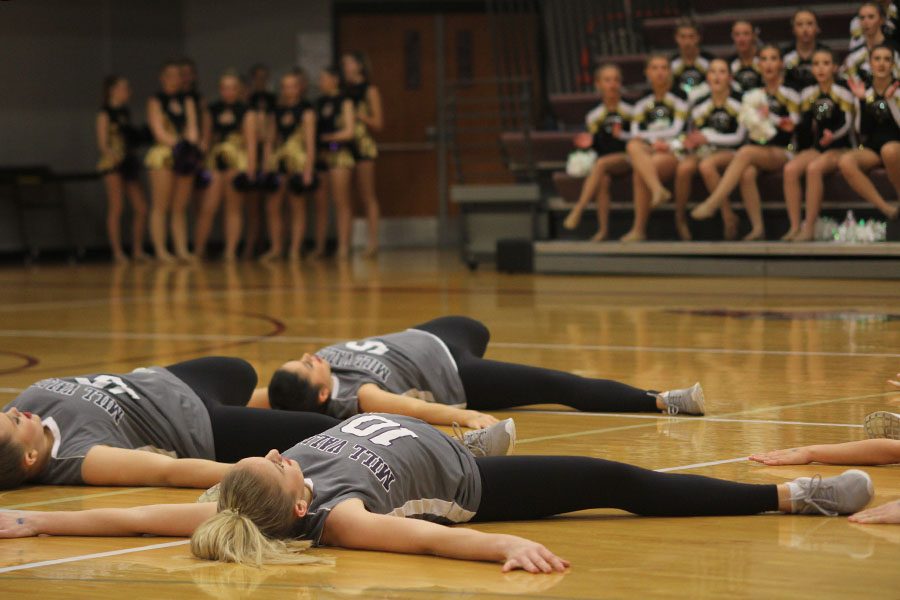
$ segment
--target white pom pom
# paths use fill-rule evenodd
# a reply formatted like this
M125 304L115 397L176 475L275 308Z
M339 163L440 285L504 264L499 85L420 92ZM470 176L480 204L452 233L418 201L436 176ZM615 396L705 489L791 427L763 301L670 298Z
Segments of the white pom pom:
M766 142L774 137L777 132L775 125L769 119L762 116L762 111L768 109L768 98L764 89L760 88L749 91L743 96L741 109L738 118L740 123L746 127L750 138L758 142Z
M598 156L594 150L578 150L569 154L566 166L566 173L572 177L582 178L587 176L590 172Z

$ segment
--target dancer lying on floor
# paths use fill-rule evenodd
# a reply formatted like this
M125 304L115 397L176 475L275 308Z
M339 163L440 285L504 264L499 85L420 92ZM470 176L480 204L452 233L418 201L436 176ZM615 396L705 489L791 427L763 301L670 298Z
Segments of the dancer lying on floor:
M491 334L482 323L466 317L450 316L436 319L404 331L331 346L286 363L274 373L267 389L256 390L249 405L253 407L318 412L342 418L365 412L384 412L415 417L436 425L449 425L455 422L475 429L498 422L495 418L477 411L500 410L525 405L559 403L582 411L603 412L640 412L661 411L676 414L703 415L704 397L699 383L690 388L660 392L641 389L614 381L586 378L565 372L483 359Z
M640 515L675 516L750 515L769 511L832 515L857 511L869 503L874 490L867 474L854 469L834 478L804 477L780 485L745 484L693 475L660 473L617 462L574 456L494 456L475 458L458 443L419 420L397 415L370 414L356 416L321 434L302 441L282 455L273 450L264 457L243 459L222 479L217 502L161 505L119 509L98 509L75 512L0 512L0 537L23 537L42 534L107 536L150 534L192 537L191 550L199 558L252 564L313 562L318 558L300 555L297 540L338 547L415 554L431 554L453 558L503 563L503 570L522 569L532 572L564 571L570 564L540 544L516 536L443 526L458 523L532 519L592 508L618 508ZM490 430L501 436L505 430L495 426Z

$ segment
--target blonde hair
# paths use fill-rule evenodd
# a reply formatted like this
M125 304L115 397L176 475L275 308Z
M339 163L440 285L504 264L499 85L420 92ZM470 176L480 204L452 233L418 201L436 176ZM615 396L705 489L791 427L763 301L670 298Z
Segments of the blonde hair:
M282 491L271 478L262 476L249 467L234 467L223 479L220 485L218 512L199 526L191 537L191 551L197 558L257 566L265 564L333 564L332 560L302 554L311 543L289 539L295 520L293 513L294 498Z

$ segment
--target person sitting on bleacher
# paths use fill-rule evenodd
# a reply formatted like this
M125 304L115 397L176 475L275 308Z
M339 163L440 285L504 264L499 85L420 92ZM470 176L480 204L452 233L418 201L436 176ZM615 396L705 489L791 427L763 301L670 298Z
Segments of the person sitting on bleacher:
M733 22L731 35L736 53L727 58L734 83L740 91L746 91L757 88L763 85L758 63L758 39L756 30L750 21L742 20Z
M891 75L896 66L896 54L890 46L880 46L871 50L872 81L869 87L856 79L849 81L855 97L855 125L863 146L843 154L838 164L844 179L858 194L871 203L890 219L897 219L900 214L900 206L888 204L865 173L876 167L884 165L888 178L900 197L900 96L897 92L900 83Z
M780 49L773 45L766 45L759 51L759 63L764 81L767 104L760 113L761 120L771 123L773 132L770 138L754 138L751 130L751 143L740 148L725 171L719 184L705 201L693 209L692 216L699 220L712 217L723 203L727 202L732 191L740 184L743 202L751 225L751 231L744 237L745 241L765 240L765 234L757 178L758 171L776 171L781 169L792 156L794 130L799 121L799 96L797 92L783 84L783 63Z
M884 21L881 28L886 38L894 40L895 43L900 43L900 12L896 3L891 0L882 0L876 3L881 6L881 11L884 16ZM860 47L866 44L866 42L860 17L857 15L850 21L850 42L848 48L851 53Z
M675 87L681 91L692 101L709 93L704 85L709 62L714 57L700 48L700 44L702 37L698 25L691 19L685 18L679 20L675 32L674 38L679 51L671 57L670 64Z
M783 52L785 68L785 83L799 92L818 83L812 72L813 55L816 51L828 47L816 40L820 31L816 15L811 10L803 8L796 11L791 19L792 30L795 39L793 44L786 47Z
M893 49L895 55L893 62L893 75L895 79L900 78L900 56L897 52L897 45L885 36L883 29L886 18L883 7L875 2L868 2L861 5L858 12L858 17L864 42L848 54L841 73L848 79L857 78L863 81L866 85L870 85L872 80L872 68L870 62L870 52L877 46L886 45Z
M683 131L688 109L685 95L677 88L672 86L672 75L668 58L660 54L651 54L647 60L645 72L652 91L636 103L634 109L634 119L631 126L632 138L625 148L632 162L635 214L631 230L620 240L624 242L643 241L646 237L646 228L651 210L671 198L671 194L663 185L662 181L670 179L674 174L678 161L671 144Z
M606 63L594 71L594 84L603 102L586 115L587 132L576 137L576 146L593 149L599 157L585 181L578 201L564 221L564 228L572 230L577 227L584 209L592 198L596 198L599 227L591 241L603 241L607 235L610 200L609 190L612 176L625 175L630 169L630 162L625 151L626 143L629 138L634 108L621 100L622 73L618 66Z
M850 90L836 81L837 63L833 51L826 47L815 50L812 60L812 71L817 83L802 90L800 104L801 122L797 130L797 146L801 151L785 166L783 182L785 199L790 225L789 231L782 237L782 241L812 241L815 237L815 228L824 195L824 177L837 170L839 159L846 150L852 147L853 135L852 129L854 97ZM801 224L802 185L800 180L805 176L806 183L806 220Z
M695 174L699 171L708 190L712 191L719 182L721 172L734 157L736 149L746 140L746 128L737 121L741 106L741 96L731 88L732 81L728 62L721 58L714 58L710 63L706 81L711 94L699 100L691 110L687 133L682 142L685 153L678 165L675 177L676 228L681 239L686 241L692 239L686 216L686 206L691 194L691 187ZM726 232L737 229L737 218L728 206L727 214L723 209L723 219L726 224Z

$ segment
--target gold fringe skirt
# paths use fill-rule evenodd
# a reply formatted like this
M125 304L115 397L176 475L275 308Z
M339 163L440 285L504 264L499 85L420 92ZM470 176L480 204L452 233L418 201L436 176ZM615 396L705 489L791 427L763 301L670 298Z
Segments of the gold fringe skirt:
M143 162L148 169L171 169L174 164L173 152L171 147L163 144L154 144L148 151Z
M307 164L308 157L304 146L299 136L294 135L290 137L281 145L275 149L265 166L267 171L272 172L280 172L287 175L302 174Z
M211 148L206 158L206 168L210 170L236 170L242 172L246 172L248 165L248 160L246 146L243 137L239 134L233 134Z

